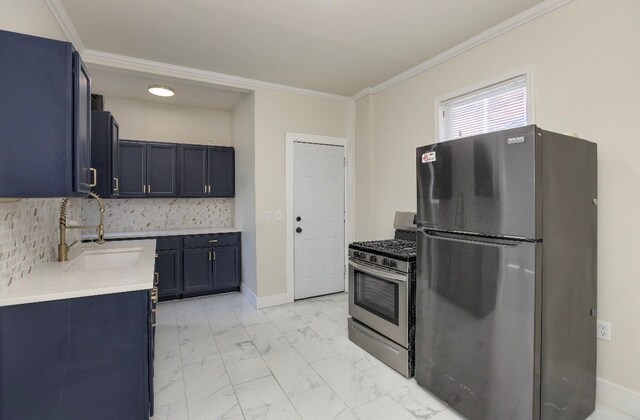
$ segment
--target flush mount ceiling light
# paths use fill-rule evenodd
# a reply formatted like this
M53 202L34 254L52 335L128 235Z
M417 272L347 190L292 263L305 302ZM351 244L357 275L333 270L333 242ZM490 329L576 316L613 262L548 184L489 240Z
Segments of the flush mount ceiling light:
M167 86L161 85L153 85L149 86L148 90L151 94L162 97L169 97L174 96L175 93L174 89L171 88Z

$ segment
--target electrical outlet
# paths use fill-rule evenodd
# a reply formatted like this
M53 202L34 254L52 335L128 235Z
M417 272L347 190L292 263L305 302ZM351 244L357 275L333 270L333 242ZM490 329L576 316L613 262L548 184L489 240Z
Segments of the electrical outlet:
M609 322L598 320L597 323L597 338L608 341L611 341L611 325Z
M275 213L275 220L278 221L282 221L283 219L282 211L280 210L276 210Z
M262 215L263 220L264 222L268 222L270 219L270 213L268 211L264 211Z

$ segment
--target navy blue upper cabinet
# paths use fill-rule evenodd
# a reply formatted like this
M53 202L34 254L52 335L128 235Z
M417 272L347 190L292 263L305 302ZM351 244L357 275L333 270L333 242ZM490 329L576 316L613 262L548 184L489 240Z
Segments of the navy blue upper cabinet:
M124 197L174 197L178 196L177 144L133 141L123 140L120 143L120 163L119 196Z
M210 147L208 155L209 175L209 196L216 197L233 197L235 194L235 153L233 147Z
M235 164L234 159L235 155L233 147L188 145L180 145L180 196L185 197L233 197L235 193Z
M91 127L92 131L91 140L91 161L93 166L97 172L97 184L92 190L104 198L115 197L119 195L120 182L119 167L119 149L118 145L119 137L119 126L117 122L110 112L102 111L92 111L91 116Z
M56 197L81 195L89 191L95 180L91 170L91 148L90 77L80 57L70 43L4 31L0 31L0 141L2 145L0 156L0 197Z
M120 174L119 185L119 196L124 197L146 197L146 155L147 149L145 143L132 141L119 141Z
M178 194L178 188L177 177L178 173L177 166L177 144L151 143L147 143L146 163L147 181L146 193L148 197L176 197Z
M184 145L180 145L180 195L183 197L202 197L208 194L209 179L208 158L208 146Z

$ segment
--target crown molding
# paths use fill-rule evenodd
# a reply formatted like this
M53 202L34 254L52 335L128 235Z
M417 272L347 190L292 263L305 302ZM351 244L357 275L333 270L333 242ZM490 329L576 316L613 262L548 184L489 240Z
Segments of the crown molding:
M528 9L469 39L433 57L428 60L401 73L373 87L366 88L355 94L352 98L357 100L368 94L379 92L413 77L429 69L453 58L502 34L512 30L552 11L574 0L546 0Z
M45 0L46 4L49 8L60 27L66 37L80 53L85 50L85 46L82 41L76 28L66 11L60 0Z
M151 73L185 79L198 81L251 90L258 88L274 90L289 93L339 101L345 101L350 97L330 93L295 87L214 72L130 57L104 52L88 49L84 45L76 28L60 0L45 0L45 1L66 37L81 54L85 62L111 67Z
M339 101L345 101L349 97L330 93L289 86L219 73L182 66L142 59L104 52L87 49L81 53L84 61L88 63L127 70L137 71L202 82L243 89L253 90L257 88L266 89Z
M369 87L363 89L351 97L352 100L356 101L362 98L367 95L374 93L373 88Z

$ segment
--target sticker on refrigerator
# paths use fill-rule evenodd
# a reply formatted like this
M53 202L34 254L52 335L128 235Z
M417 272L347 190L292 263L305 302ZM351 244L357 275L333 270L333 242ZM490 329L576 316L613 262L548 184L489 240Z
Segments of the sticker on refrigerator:
M427 152L422 154L422 163L426 163L435 162L436 160L436 152L434 151L430 152Z
M512 137L507 139L507 144L511 145L512 144L520 144L525 142L525 136L519 136L517 137Z

